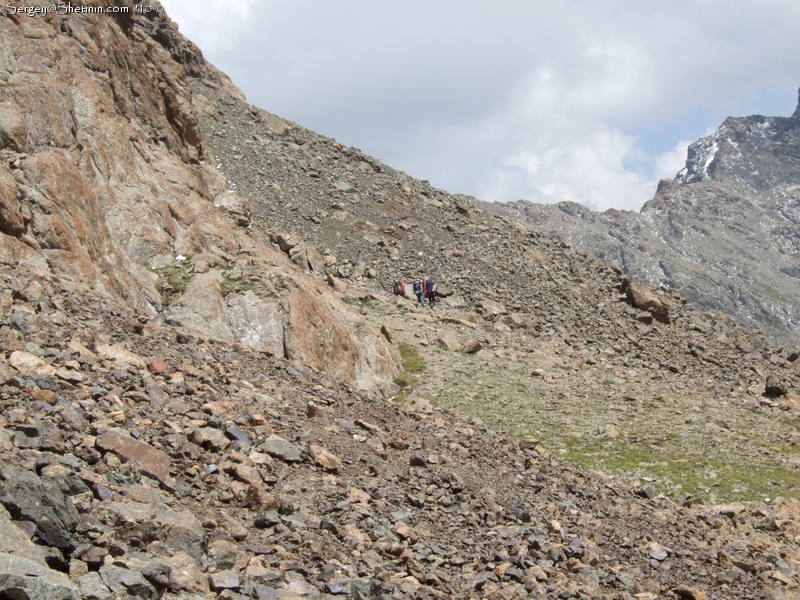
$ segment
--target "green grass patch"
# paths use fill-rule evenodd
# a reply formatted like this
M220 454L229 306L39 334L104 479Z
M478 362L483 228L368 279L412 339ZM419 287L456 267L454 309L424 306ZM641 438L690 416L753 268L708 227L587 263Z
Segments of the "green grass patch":
M159 277L155 286L162 299L162 304L169 305L179 295L184 292L191 277L189 260L188 258L184 261L178 262L151 270Z
M651 477L657 479L653 484L660 493L676 498L691 494L710 502L729 501L752 501L770 497L800 498L800 473L796 470L770 460L759 460L755 458L751 461L739 459L725 460L705 454L680 452L676 450L660 450L641 443L632 443L624 440L580 439L572 437L563 440L566 447L566 459L591 469L610 472L629 480Z
M417 376L425 371L426 367L424 360L414 347L408 344L400 344L398 348L401 356L401 363L404 371L395 377L394 383L400 387L401 391L399 395L394 400L402 402L409 394L412 388L417 384L419 380Z
M256 281L253 280L246 276L235 276L230 273L230 271L223 271L220 283L220 289L223 296L227 296L231 294L242 293L255 288Z
M400 344L398 348L401 356L402 365L405 372L417 374L424 372L426 367L424 359L422 357L414 347L408 344Z

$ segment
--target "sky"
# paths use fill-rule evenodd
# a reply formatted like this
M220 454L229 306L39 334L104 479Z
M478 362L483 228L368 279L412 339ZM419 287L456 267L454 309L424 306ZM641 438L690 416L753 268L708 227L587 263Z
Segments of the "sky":
M226 72L254 105L361 150L391 166L448 191L491 201L578 202L596 210L611 208L638 210L654 193L659 178L673 177L685 162L687 144L714 131L726 117L753 114L789 116L795 109L800 78L800 2L793 0L635 2L618 0L401 0L232 0L200 3L195 0L161 0L169 15L214 65Z

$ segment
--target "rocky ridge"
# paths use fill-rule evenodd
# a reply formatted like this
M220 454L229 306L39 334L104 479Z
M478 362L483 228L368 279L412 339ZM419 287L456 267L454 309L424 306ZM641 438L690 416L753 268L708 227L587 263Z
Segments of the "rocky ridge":
M654 198L638 212L611 210L598 213L573 203L539 205L523 201L501 204L482 204L485 208L562 240L583 251L611 263L651 285L677 288L691 302L706 309L733 315L742 325L761 328L772 341L796 347L800 344L800 309L796 300L800 291L796 260L800 222L800 106L790 118L757 115L727 119L715 133L690 145L686 165L673 180L663 180Z
M645 288L543 236L532 234L343 146L252 108L159 11L131 18L94 15L12 15L0 7L2 182L0 213L0 452L1 590L13 598L497 598L790 598L798 590L798 507L793 501L705 506L690 498L683 503L555 460L534 441L518 441L483 424L423 406L391 404L380 397L396 373L392 343L423 344L409 323L421 318L428 332L481 361L486 352L532 354L549 346L552 368L574 364L577 377L607 371L677 387L696 386L778 415L790 412L797 383L797 356L735 326L723 316L695 312L672 293ZM395 305L380 291L390 280L413 273L431 273L457 293L429 314L400 298ZM250 165L278 195L258 198L259 184L235 171L236 164ZM504 269L515 274L490 285Z

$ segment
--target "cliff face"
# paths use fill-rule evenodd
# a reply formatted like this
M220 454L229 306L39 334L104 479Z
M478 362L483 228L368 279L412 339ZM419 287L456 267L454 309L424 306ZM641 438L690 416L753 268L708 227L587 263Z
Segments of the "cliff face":
M264 233L249 231L235 211L240 201L208 158L197 120L189 76L197 77L232 97L242 98L225 76L206 64L199 50L181 36L159 7L146 14L102 15L26 15L3 10L0 27L0 262L24 285L31 280L68 282L73 287L93 291L149 317L161 313L204 335L230 342L239 342L328 371L363 387L388 386L396 370L395 360L385 339L373 327L354 328L359 316L272 247Z
M644 205L640 213L611 210L599 214L568 202L545 206L522 202L484 206L490 210L546 232L590 254L607 261L653 285L673 286L698 306L733 315L744 325L760 327L772 340L794 346L800 345L800 272L795 264L800 242L800 105L790 118L755 116L727 119L715 133L690 145L686 164L673 181L662 181L654 198Z

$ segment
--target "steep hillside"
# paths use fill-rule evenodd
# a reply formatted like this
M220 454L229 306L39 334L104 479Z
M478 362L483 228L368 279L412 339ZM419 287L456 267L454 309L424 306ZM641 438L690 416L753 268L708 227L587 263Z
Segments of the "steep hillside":
M260 233L242 230L230 209L240 202L206 158L206 150L192 105L186 69L241 97L226 78L205 64L198 49L178 35L156 10L133 19L131 13L99 19L82 14L31 16L4 10L0 25L0 143L0 261L35 280L58 278L77 288L94 291L149 316L160 314L219 341L240 342L323 369L363 388L385 385L396 373L396 359L380 333L364 324L356 328L356 315L321 284L306 277Z
M247 199L253 223L275 232L287 232L280 241L286 251L305 260L309 271L328 274L377 291L388 291L392 281L429 275L463 301L463 308L490 325L505 313L516 314L529 347L555 339L579 360L601 359L612 366L643 368L645 378L701 377L742 392L749 388L760 394L769 373L786 380L787 389L797 388L798 366L791 350L769 349L762 335L747 333L724 318L701 314L688 307L679 296L663 289L652 300L663 309L662 317L631 307L624 279L617 269L572 250L562 243L494 216L465 199L435 189L352 149L279 119L198 80L194 86L200 129L231 188ZM743 369L730 369L731 364L746 365Z
M654 199L645 204L640 213L612 210L596 213L570 202L547 206L522 201L506 204L484 205L488 210L552 235L653 285L673 287L698 306L735 316L742 325L760 327L774 342L800 346L800 272L796 266L800 240L800 105L791 118L755 116L727 119L714 134L690 145L686 165L673 181L662 181Z
M429 598L790 599L800 592L800 483L797 472L800 363L797 353L771 347L724 316L696 312L671 291L646 289L608 266L395 171L360 153L256 109L182 37L160 8L136 14L128 2L93 3L132 10L110 14L25 14L0 6L0 481L0 597L27 600L222 598L226 599ZM432 309L384 293L392 279L432 273L451 294ZM651 450L622 472L630 483L558 459L614 458L621 445ZM660 469L674 459L667 435L683 435L708 456L675 461L700 480L696 486ZM718 465L733 457L742 464L734 474Z

